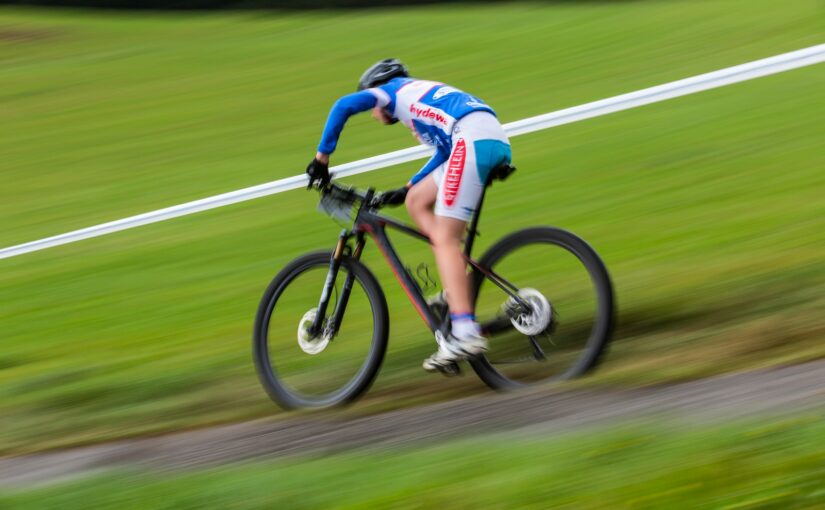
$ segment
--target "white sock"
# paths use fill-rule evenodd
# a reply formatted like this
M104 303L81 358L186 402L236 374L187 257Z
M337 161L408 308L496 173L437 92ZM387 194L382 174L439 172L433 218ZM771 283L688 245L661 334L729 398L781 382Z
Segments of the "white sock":
M455 338L462 339L469 337L481 335L481 329L478 323L470 319L461 319L452 321L452 326L451 333Z

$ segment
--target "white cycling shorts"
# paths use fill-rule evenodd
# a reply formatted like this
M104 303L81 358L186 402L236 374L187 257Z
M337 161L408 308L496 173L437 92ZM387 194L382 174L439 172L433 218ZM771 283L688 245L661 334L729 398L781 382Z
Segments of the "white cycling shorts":
M512 155L508 139L501 125L493 114L479 110L461 118L454 127L452 136L453 146L449 159L434 170L429 178L433 178L438 187L437 197L434 211L436 215L467 221L471 218L482 194L488 176L491 170L502 163L510 163Z

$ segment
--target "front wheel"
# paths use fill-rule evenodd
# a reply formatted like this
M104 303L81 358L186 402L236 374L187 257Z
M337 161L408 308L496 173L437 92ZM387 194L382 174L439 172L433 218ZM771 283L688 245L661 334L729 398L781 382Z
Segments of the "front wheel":
M285 409L327 407L350 402L359 397L372 383L381 365L386 349L389 323L386 299L375 277L362 263L349 257L343 257L320 333L312 335L309 330L317 314L318 305L328 273L331 256L330 252L315 252L300 257L289 264L274 278L262 297L255 321L253 347L254 360L260 381L271 398ZM333 324L332 317L342 297L344 284L350 275L354 280L343 318L337 326Z
M489 349L485 356L471 360L472 367L483 381L492 388L504 390L528 386L547 381L573 378L583 374L596 365L608 344L614 326L614 300L612 286L607 269L595 251L584 241L570 232L550 227L535 227L515 232L495 243L478 261L484 271L500 278L514 288L509 295L478 269L473 274L473 293L477 317L489 341Z

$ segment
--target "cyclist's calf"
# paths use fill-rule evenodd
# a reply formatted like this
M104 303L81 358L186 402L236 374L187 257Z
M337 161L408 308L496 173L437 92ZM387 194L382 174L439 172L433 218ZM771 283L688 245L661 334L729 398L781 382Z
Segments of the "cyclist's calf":
M461 241L466 227L466 222L457 219L446 217L436 217L431 237L433 248L443 285L449 296L448 302L451 313L472 313L473 309L470 297L470 283L463 254Z

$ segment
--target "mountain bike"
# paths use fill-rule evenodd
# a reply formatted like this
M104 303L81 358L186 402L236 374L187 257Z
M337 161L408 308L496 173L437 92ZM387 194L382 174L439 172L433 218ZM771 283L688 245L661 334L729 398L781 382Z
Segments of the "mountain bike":
M432 334L446 335L450 329L449 314L444 299L427 299L417 278L403 263L386 233L388 228L428 243L430 238L413 227L379 212L380 202L374 189L362 190L332 182L321 188L320 209L334 218L352 223L341 231L334 249L308 253L292 261L275 276L261 299L254 325L253 354L259 379L270 397L283 408L317 408L349 403L361 396L375 379L386 353L390 327L386 298L374 274L360 261L368 237L374 240L412 304ZM492 172L468 228L464 248L478 320L489 343L488 353L467 360L478 376L493 389L506 390L580 376L596 366L611 337L614 321L614 297L609 273L599 256L584 240L567 231L551 227L534 227L516 231L497 241L477 260L471 256L485 194L493 180L505 180L516 168L503 164ZM460 373L458 364L447 372Z

